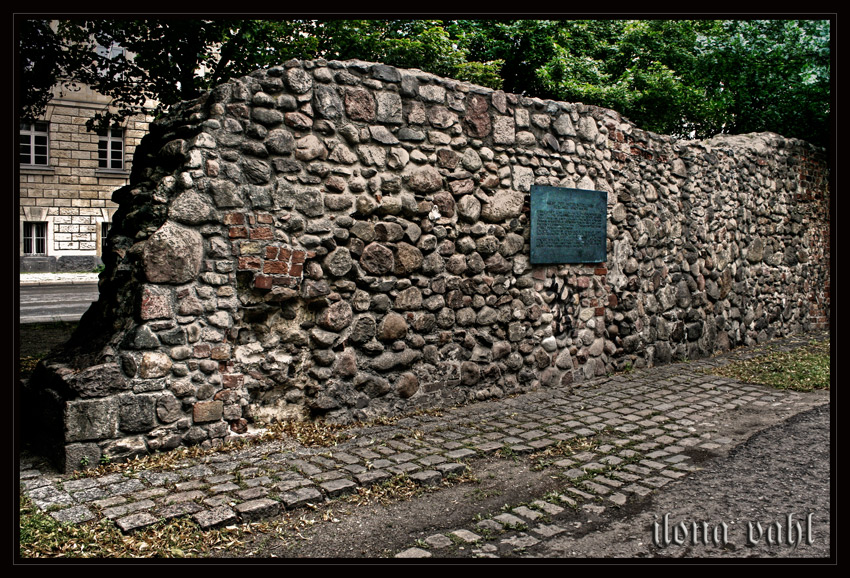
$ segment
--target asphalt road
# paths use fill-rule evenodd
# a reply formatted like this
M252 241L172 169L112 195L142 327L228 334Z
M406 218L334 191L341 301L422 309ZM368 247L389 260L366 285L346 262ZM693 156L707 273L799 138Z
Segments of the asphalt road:
M599 525L593 532L566 532L528 552L528 557L561 558L829 558L831 553L830 462L830 434L829 405L824 405L798 415L756 434L722 458L703 462L701 471L657 493L637 511Z
M99 296L97 283L54 284L20 285L20 323L31 323L61 321L78 321L82 315Z

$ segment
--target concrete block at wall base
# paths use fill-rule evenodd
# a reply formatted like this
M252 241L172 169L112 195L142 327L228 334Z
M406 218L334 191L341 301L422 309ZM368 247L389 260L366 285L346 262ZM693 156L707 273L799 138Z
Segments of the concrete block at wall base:
M20 272L25 273L39 273L56 272L56 257L50 256L21 256L19 262Z
M25 273L36 273L91 272L103 264L102 260L96 256L62 256L58 258L54 256L20 256L19 261L20 272Z
M54 272L87 272L94 271L98 265L102 263L98 257L93 256L63 256L58 258L56 262L56 268Z

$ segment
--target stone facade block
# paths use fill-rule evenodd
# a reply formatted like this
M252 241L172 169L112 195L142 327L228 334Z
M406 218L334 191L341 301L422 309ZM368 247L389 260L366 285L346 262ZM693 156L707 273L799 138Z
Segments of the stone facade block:
M118 400L114 397L97 399L69 401L66 406L64 419L66 425L65 442L74 442L109 439L114 437L118 434L119 411Z
M214 401L204 401L196 402L193 407L193 419L195 423L204 423L217 421L222 419L223 403L220 401L212 400Z

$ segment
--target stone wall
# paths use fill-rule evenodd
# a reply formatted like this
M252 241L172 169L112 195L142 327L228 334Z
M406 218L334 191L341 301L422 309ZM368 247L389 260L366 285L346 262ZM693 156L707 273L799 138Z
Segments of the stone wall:
M215 445L256 421L318 417L342 422L583 381L606 373L697 357L829 324L829 190L824 154L805 143L766 133L685 142L645 132L609 109L509 95L412 70L360 62L294 61L226 83L156 123L137 150L131 183L113 194L118 204L98 303L86 314L73 340L40 366L28 387L40 410L31 420L47 439L62 439L58 457L70 470L85 456L93 464L104 454L114 459L190 444ZM606 191L608 199L607 263L532 266L529 259L529 191L534 184Z

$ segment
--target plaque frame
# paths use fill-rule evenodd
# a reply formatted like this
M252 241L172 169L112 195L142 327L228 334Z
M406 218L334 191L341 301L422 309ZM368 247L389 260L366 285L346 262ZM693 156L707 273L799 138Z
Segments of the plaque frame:
M602 191L533 185L530 192L531 223L530 248L530 264L574 264L603 263L607 261L607 193Z

